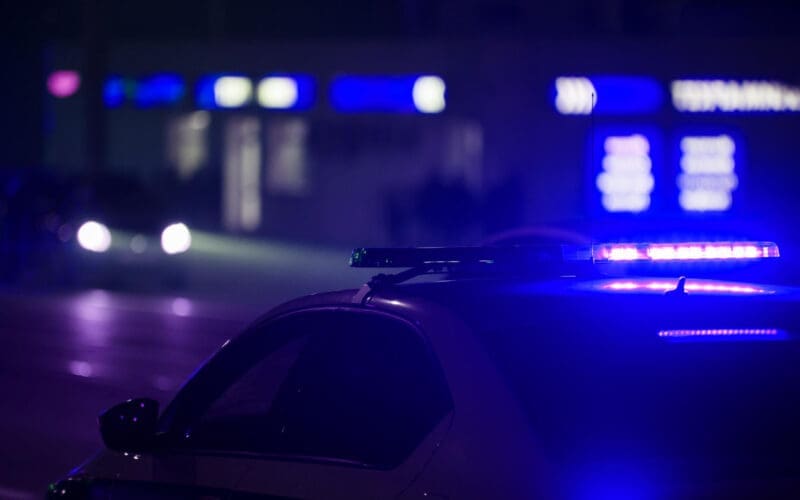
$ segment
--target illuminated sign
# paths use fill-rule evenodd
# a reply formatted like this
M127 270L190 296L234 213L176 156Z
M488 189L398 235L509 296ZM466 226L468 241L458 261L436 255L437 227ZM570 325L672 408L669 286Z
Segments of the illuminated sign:
M178 75L169 73L159 73L136 79L115 75L108 78L105 83L103 90L103 99L107 107L113 108L121 106L127 102L133 103L136 107L145 108L160 106L166 106L178 103L183 99L185 92L185 85L182 77Z
M556 79L555 84L556 93L555 100L555 106L559 113L564 114L590 114L595 105L597 93L590 79L585 77L561 77Z
M601 205L607 212L618 213L639 213L649 209L651 202L651 193L654 188L655 181L652 172L652 160L650 155L651 145L650 141L645 135L638 133L627 135L607 135L602 141L602 148L601 169L596 178L595 184L601 195Z
M252 101L253 95L253 87L252 82L249 78L238 75L216 75L206 77L200 80L197 86L197 93L196 97L198 106L208 109L221 108L238 108L246 106Z
M269 109L284 110L304 110L313 106L315 94L315 84L312 77L305 75L276 75L265 76L257 85L256 95L259 106Z
M662 88L656 80L648 77L632 76L581 76L579 77L560 77L555 80L555 91L554 104L557 111L565 115L586 115L592 112L599 114L632 114L657 112L664 102L664 93Z
M738 178L735 172L735 155L736 147L733 139L725 134L713 136L684 136L680 141L680 173L677 179L679 190L679 204L683 210L700 212L729 210L732 204L732 192L738 187Z
M414 75L412 76L345 76L337 78L331 83L330 94L331 103L335 110L342 112L379 112L402 113L421 113L432 114L444 111L446 104L446 86L442 77L431 75Z
M773 81L751 80L740 81L732 80L703 80L684 79L672 81L671 90L673 104L676 110L683 112L796 112L800 111L800 88Z
M185 85L182 77L178 75L165 73L152 75L139 79L134 98L134 104L138 107L151 107L174 104L180 101L183 97L185 93Z

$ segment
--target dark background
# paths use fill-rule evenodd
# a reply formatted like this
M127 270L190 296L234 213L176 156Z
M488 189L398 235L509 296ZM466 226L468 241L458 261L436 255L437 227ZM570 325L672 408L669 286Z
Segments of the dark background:
M132 396L151 396L165 404L194 367L257 315L286 299L316 291L360 286L370 274L346 268L350 248L365 245L477 244L498 232L524 226L549 239L591 240L762 239L780 243L784 265L774 279L795 284L798 277L798 136L800 113L679 113L669 99L669 82L681 78L777 81L791 87L799 85L800 3L788 1L473 0L337 1L52 1L0 3L0 224L0 401L0 498L32 498L101 446L95 427L97 411ZM297 193L276 193L260 183L261 224L251 230L227 226L222 215L226 130L239 119L260 124L259 141L285 126L308 129L308 188ZM85 252L66 236L63 241L43 236L55 216L85 218L79 183L93 183L112 174L134 183L104 191L113 204L134 192L132 205L118 206L115 214L144 234L166 221L186 220L192 231L192 249L174 258L158 255L146 262L120 247L102 255ZM594 182L599 160L592 152L592 139L612 130L651 131L663 145L653 159L656 182L652 209L642 214L610 214L601 209ZM704 132L730 134L741 148L736 167L740 180L730 212L686 214L676 205L677 137ZM331 107L327 86L341 74L440 75L447 83L447 107L441 114L341 113ZM239 110L199 110L193 96L196 83L207 73L240 72L255 80L272 71L303 72L316 78L318 102L308 111L279 114L252 107ZM657 81L666 99L658 109L640 114L559 115L553 106L553 83L559 76L640 75ZM128 105L110 110L102 101L103 84L111 73L133 78L169 70L187 79L187 96L173 107L141 109ZM208 159L195 183L178 183L166 158L169 124L198 112L209 121ZM46 78L56 69L79 70L83 81L77 95L60 101L47 93ZM31 178L30 194L16 195L16 213L8 209L17 178Z

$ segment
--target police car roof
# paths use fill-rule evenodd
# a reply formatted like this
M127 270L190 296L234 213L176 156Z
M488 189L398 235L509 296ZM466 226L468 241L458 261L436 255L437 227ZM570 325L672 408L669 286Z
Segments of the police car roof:
M400 314L410 314L399 305L412 303L420 307L430 303L440 304L475 323L499 322L510 323L522 321L532 314L540 318L546 315L557 316L562 308L572 309L581 308L582 317L600 313L605 309L619 314L621 310L628 316L643 312L660 317L659 310L671 315L679 309L697 310L697 314L706 311L709 318L725 314L731 317L760 309L762 314L788 316L783 312L785 307L795 307L800 300L800 289L796 288L741 282L688 278L683 285L685 293L677 296L669 293L679 287L678 277L659 277L585 278L569 276L547 279L501 276L484 276L475 278L441 279L382 286L368 290L368 297L358 297L363 288L315 294L291 301L273 310L269 316L304 309L329 306L366 306L382 309L393 309Z

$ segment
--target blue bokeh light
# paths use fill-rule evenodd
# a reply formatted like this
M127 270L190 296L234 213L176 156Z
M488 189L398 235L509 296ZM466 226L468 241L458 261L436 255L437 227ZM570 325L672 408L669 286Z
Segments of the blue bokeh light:
M204 109L237 108L248 105L252 99L252 83L249 78L241 74L225 73L204 76L198 81L196 89L196 102L199 107Z
M316 101L316 91L317 87L315 79L312 75L284 73L270 73L259 80L257 94L259 105L265 108L289 111L303 111L311 109ZM287 82L291 95L285 96L281 95L281 86L264 87L265 83L271 81Z
M588 155L590 189L593 194L593 208L601 213L634 215L653 212L659 186L659 171L662 167L662 153L660 135L654 127L638 126L604 126L591 133Z
M586 77L560 77L556 79L553 89L554 103L557 111L562 114L588 114L592 113L613 115L653 113L659 111L664 104L665 96L664 90L657 80L649 77L637 76L603 75Z
M693 126L681 128L674 141L672 174L674 178L673 190L675 203L682 212L699 216L720 216L745 207L741 203L745 189L743 182L745 171L745 142L740 134L730 127Z
M337 111L345 113L374 112L385 113L436 113L444 110L444 83L439 77L427 75L392 75L390 76L342 76L333 80L330 89L330 99L332 107ZM420 82L425 82L424 86L416 86Z
M126 83L124 77L117 75L111 75L106 81L103 88L103 98L105 105L109 108L116 108L121 106L126 100Z
M168 106L176 104L182 100L185 94L185 84L183 78L177 74L167 73L159 73L137 79L115 75L108 77L103 87L103 100L107 108L117 108L127 103L131 103L138 108L148 108L162 106Z
M594 111L599 114L623 114L650 113L658 111L664 103L664 93L660 84L654 78L633 76L594 76L591 80L597 92L598 97Z
M159 106L166 106L178 103L185 96L185 84L183 78L176 74L164 73L162 74L156 74L143 78L139 80L134 98L134 102L137 107L145 108Z

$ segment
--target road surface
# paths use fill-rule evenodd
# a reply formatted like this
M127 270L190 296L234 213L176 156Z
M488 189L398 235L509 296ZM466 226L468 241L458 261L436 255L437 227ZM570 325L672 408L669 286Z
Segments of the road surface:
M131 397L147 396L166 404L183 381L228 338L272 306L298 295L329 289L357 287L369 274L347 268L347 251L226 240L200 237L197 251L187 254L188 283L178 292L151 291L134 293L98 289L44 292L0 287L0 482L0 499L41 498L49 482L58 479L101 447L96 420L99 411ZM118 271L135 275L137 270L128 268Z

